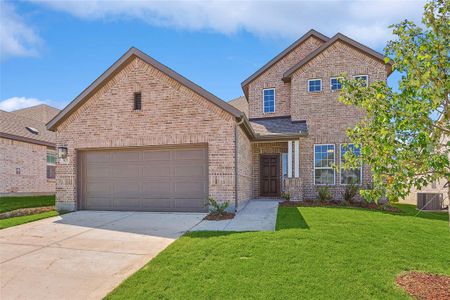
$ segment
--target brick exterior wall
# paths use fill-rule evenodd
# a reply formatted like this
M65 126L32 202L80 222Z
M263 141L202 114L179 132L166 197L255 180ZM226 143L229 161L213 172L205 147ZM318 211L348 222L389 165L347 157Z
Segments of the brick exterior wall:
M217 200L234 202L234 132L235 120L231 115L166 75L136 57L123 68L72 114L57 127L57 143L68 147L69 162L65 165L57 164L57 185L56 192L58 209L73 210L77 208L77 149L130 147L183 144L197 144L204 143L208 144L209 174L209 194ZM142 111L133 111L133 92L142 92Z
M308 136L300 139L300 174L304 187L304 199L317 199L317 192L313 180L313 174L314 144L334 144L336 149L335 158L339 167L340 143L350 142L345 132L349 128L354 127L359 120L364 116L364 112L356 108L342 104L338 99L339 92L331 91L330 86L330 78L345 73L349 76L360 75L368 75L370 83L376 81L386 81L387 74L384 63L374 59L358 51L344 43L338 41L293 74L291 83L292 99L291 111L293 120L306 120L308 125ZM322 92L309 93L307 89L307 79L322 78ZM339 199L343 188L340 184L340 174L336 173L336 185L330 188L335 197ZM363 183L368 184L371 179L369 167L365 166L363 170Z
M270 117L290 115L290 94L291 96L290 84L287 84L282 81L283 73L302 59L308 54L322 45L322 41L312 36L302 43L287 55L259 76L248 85L249 118L253 118ZM263 109L263 88L276 88L276 100L275 98L276 107L274 113L268 113L264 114Z
M237 164L238 178L238 210L244 207L247 201L253 198L253 185L252 152L252 145L249 139L242 129L238 128L237 134L238 138Z
M46 194L50 195L55 193L55 179L47 179L47 151L55 151L54 149L50 149L45 146L2 138L0 138L0 195L23 194ZM20 168L20 174L16 174L16 168Z

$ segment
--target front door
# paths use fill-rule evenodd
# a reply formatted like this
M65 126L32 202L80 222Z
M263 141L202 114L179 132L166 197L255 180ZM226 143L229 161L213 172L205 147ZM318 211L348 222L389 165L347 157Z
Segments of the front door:
M273 197L280 196L280 178L279 174L280 166L279 155L261 155L261 166L260 170L261 174L260 173L261 179L261 196L269 196Z

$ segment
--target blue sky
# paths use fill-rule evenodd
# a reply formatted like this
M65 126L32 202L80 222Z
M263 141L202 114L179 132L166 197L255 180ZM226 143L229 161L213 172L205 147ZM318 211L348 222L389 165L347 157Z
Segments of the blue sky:
M330 36L339 31L381 52L387 40L392 37L387 26L406 18L419 22L424 1L366 1L281 2L233 1L200 2L196 1L170 2L58 1L33 0L24 2L0 1L0 109L10 110L41 103L45 103L62 108L75 97L133 45L223 99L228 100L242 95L240 83L265 63L311 28ZM398 77L394 75L389 81L393 87Z

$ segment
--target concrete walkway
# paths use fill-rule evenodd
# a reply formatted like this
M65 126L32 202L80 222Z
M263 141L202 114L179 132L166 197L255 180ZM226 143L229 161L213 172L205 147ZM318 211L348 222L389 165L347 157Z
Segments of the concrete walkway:
M173 213L120 212L79 211L6 229L0 231L0 299L101 299L125 279L139 269L180 236L202 220L207 214Z
M193 228L190 231L274 231L275 229L278 205L278 201L262 200L251 200L243 209L239 211L233 219L220 221L212 221L204 220Z

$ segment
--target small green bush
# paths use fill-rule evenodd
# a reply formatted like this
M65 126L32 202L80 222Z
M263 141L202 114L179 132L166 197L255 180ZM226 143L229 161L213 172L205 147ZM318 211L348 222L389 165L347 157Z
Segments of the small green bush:
M359 191L359 187L353 183L349 183L351 184L346 185L344 190L341 193L343 200L349 203L352 203Z
M218 203L214 198L210 197L209 198L208 200L210 208L210 213L216 215L222 216L226 211L226 210L229 206L229 202L227 201L222 203Z
M289 192L284 191L283 193L282 191L281 198L284 199L286 201L290 201L291 199L291 193Z
M332 196L328 186L321 186L317 188L319 199L322 202L329 202L332 198Z

